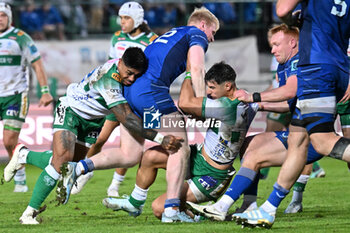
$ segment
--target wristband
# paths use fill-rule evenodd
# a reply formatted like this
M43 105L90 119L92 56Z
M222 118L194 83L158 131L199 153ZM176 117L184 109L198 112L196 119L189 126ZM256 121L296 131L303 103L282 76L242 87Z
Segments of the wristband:
M162 144L164 137L165 136L159 133L157 133L157 134L153 140L153 141L158 143L161 144Z
M189 79L193 78L191 77L191 73L190 72L186 72L186 76L185 76L184 80Z
M261 102L261 94L257 92L256 92L254 93L253 93L252 97L253 95L253 102Z
M44 94L49 93L49 88L46 84L45 86L41 86L41 93Z

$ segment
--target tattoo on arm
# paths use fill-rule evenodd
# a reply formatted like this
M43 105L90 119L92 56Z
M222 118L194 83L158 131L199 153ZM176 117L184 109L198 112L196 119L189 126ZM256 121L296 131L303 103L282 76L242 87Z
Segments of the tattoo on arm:
M144 129L142 123L141 119L134 114L127 103L123 104L120 104L116 106L111 109L118 121L119 121L133 134L137 134L147 139L152 140L154 139L157 133L156 131L149 129Z

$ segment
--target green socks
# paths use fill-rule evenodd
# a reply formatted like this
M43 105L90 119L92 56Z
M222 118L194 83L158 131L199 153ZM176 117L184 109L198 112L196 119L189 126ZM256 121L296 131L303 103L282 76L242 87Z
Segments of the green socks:
M49 163L50 160L52 156L52 151L37 152L31 151L30 151L27 156L26 163L29 164L33 165L42 169L46 169L45 168Z
M61 175L56 171L52 165L48 165L42 172L36 182L32 195L29 205L35 209L39 209L41 205L50 193L55 187L58 179Z

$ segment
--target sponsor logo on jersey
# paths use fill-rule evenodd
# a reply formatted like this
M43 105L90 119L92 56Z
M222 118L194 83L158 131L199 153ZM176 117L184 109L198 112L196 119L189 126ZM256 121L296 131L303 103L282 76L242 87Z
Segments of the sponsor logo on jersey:
M162 115L159 111L159 109L155 110L153 106L151 109L145 109L143 116L143 127L146 128L153 129L157 129L161 128L161 123L160 116Z
M110 92L114 94L122 94L122 90L117 88L113 89L109 89Z
M118 38L118 41L122 40L126 40L127 39L123 37L119 37L121 38Z
M88 100L89 98L93 98L88 94L84 95L73 95L72 98L77 101Z
M88 136L90 138L92 138L97 139L99 135L99 132L97 131L93 131L89 133Z
M217 183L218 181L213 178L214 177L208 176L202 176L202 177L198 179L198 181L202 186L204 189L209 190L214 187Z
M18 105L10 105L6 112L7 117L8 116L17 116L19 112L19 108Z
M119 36L121 33L121 31L117 31L116 33L115 31L115 36Z
M17 34L19 36L20 36L24 35L24 31L20 30Z
M119 82L121 82L121 76L117 73L112 73L112 78Z
M9 36L9 39L16 40L16 37L12 36Z
M293 71L297 70L298 61L300 60L294 60L293 62L292 60L291 67L291 71Z

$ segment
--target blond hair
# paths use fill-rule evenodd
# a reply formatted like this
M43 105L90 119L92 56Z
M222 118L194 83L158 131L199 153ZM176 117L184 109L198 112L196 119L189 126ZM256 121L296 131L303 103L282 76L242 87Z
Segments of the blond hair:
M219 30L220 25L219 21L216 16L212 13L206 8L204 7L200 7L202 8L197 8L193 11L188 20L188 24L194 23L203 20L208 24L215 24L216 26L216 31Z
M275 26L270 29L269 28L268 35L268 40L275 34L281 31L282 32L287 35L289 35L293 37L298 41L299 39L299 29L296 27L290 27L285 24L280 24Z

